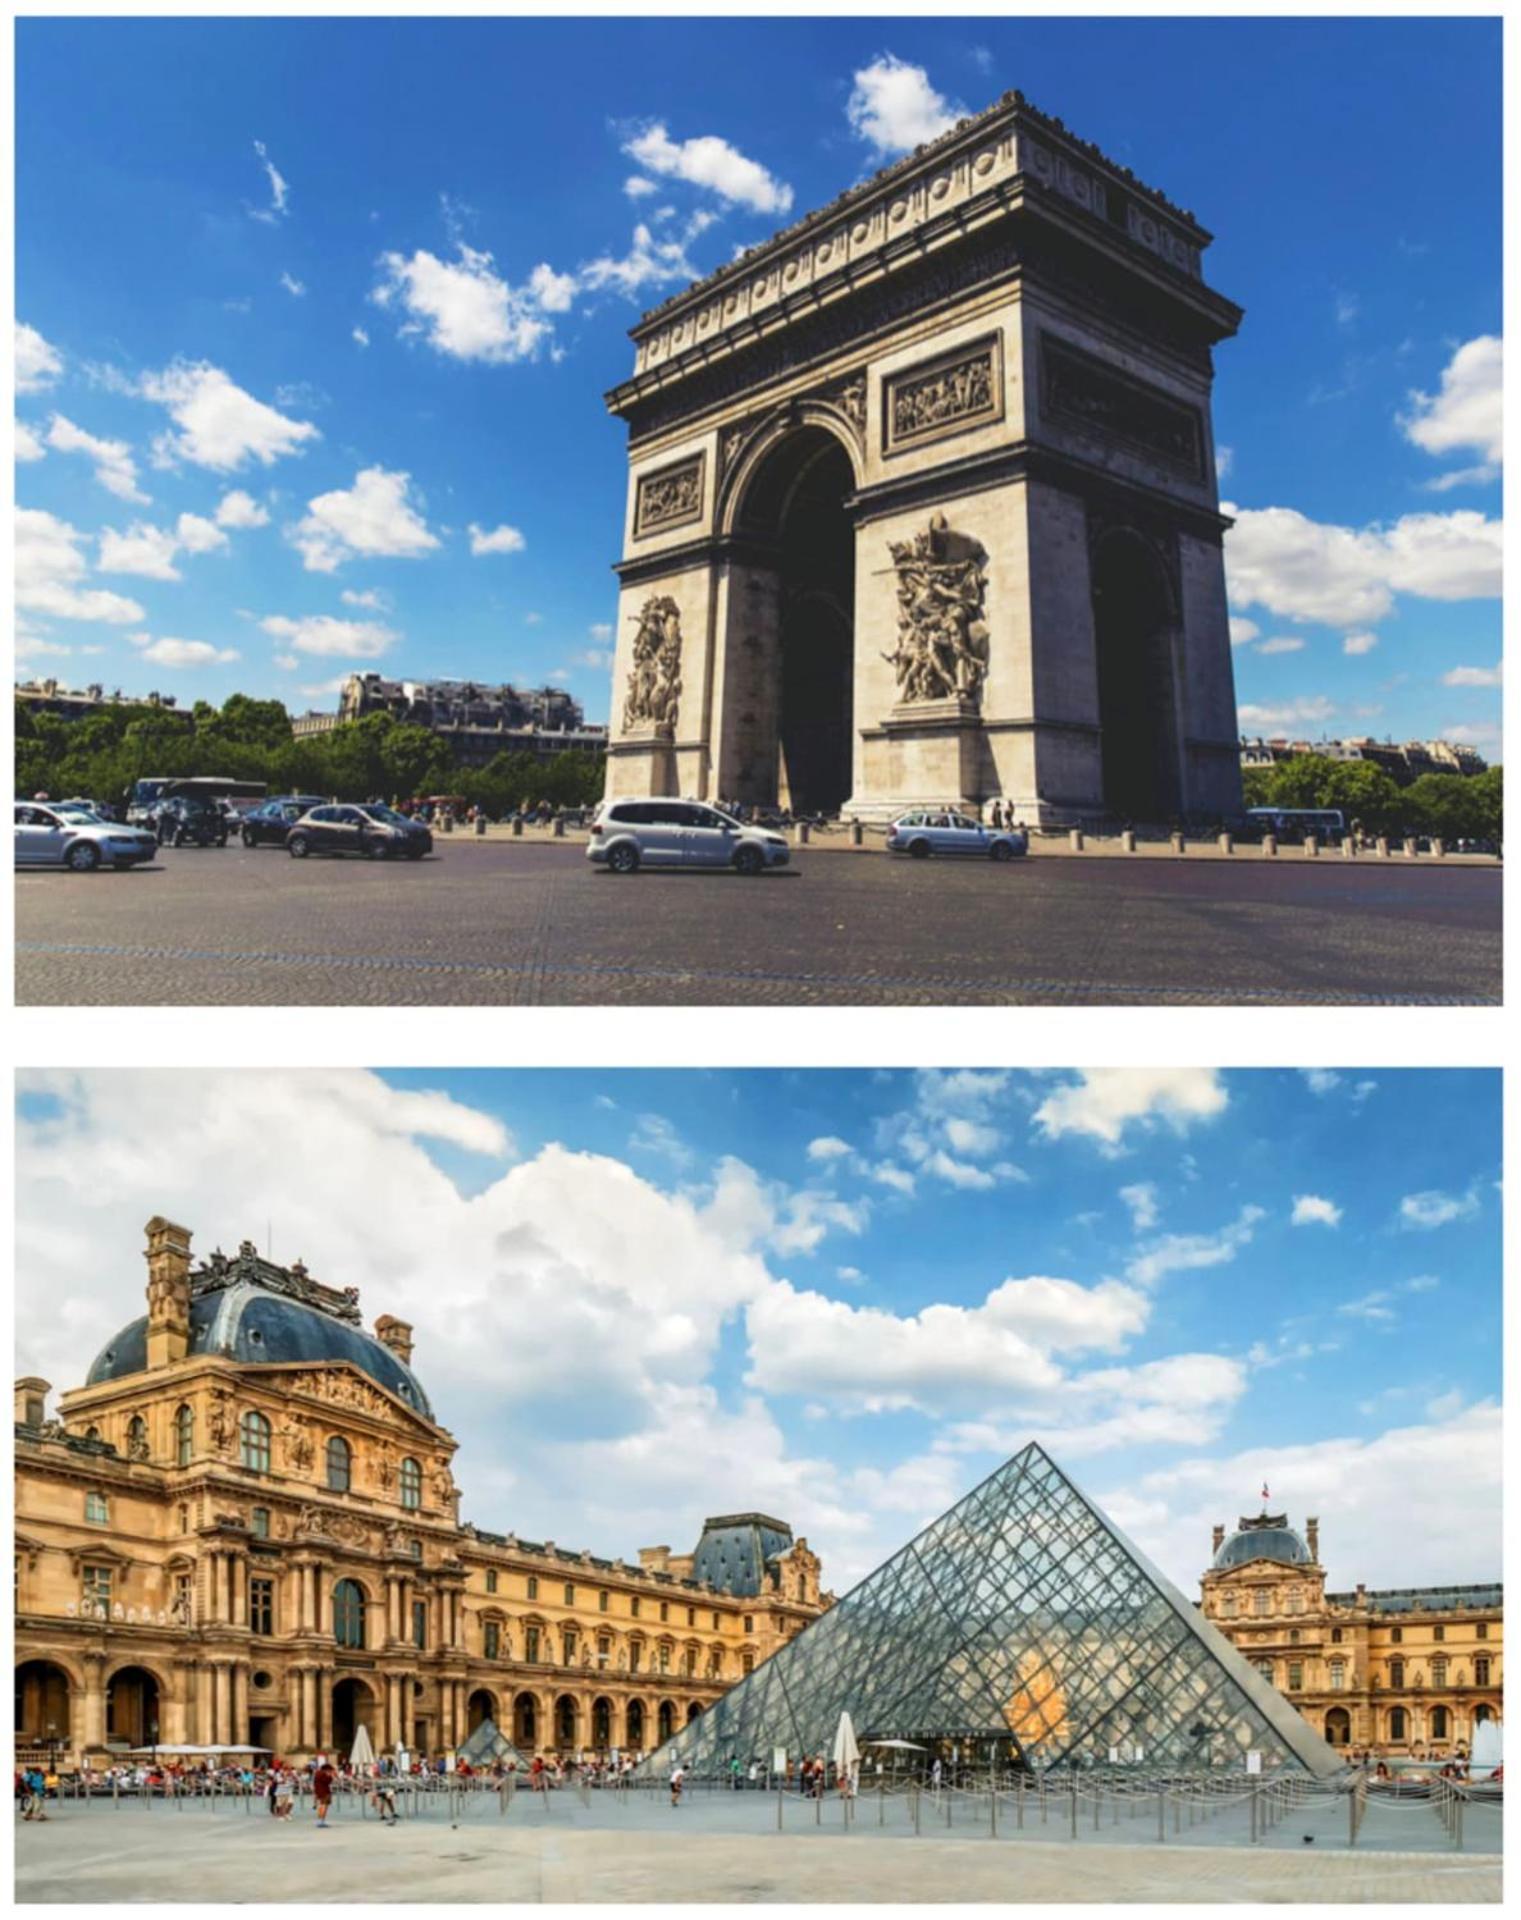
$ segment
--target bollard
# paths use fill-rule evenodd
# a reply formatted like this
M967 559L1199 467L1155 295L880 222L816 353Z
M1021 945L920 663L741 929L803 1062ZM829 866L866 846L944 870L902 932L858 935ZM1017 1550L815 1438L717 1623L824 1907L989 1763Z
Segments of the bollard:
M1404 857L1414 859L1417 854L1416 840L1412 837L1406 837L1403 844Z
M1219 850L1223 855L1232 855L1235 848L1232 833L1222 831L1219 835Z
M1446 854L1445 841L1439 838L1434 838L1431 843L1431 854L1437 858L1444 858Z
M1318 838L1312 834L1307 834L1303 842L1305 857L1310 858L1318 858L1319 850Z
M1096 1832L1099 1828L1102 1805L1102 1785L1095 1790L1094 1802L1093 1825Z
M1349 834L1344 836L1340 844L1340 851L1344 859L1355 859L1357 855L1357 847L1355 837Z
M810 843L811 831L811 824L806 819L799 824L800 844L806 845Z
M484 814L478 814L475 823L475 832L478 837L484 837L487 830L487 821Z
M851 827L852 844L857 847L863 846L863 823L858 819L852 819Z
M1125 829L1120 836L1122 850L1127 853L1132 854L1136 852L1136 837L1133 830Z
M1171 842L1172 850L1175 855L1183 855L1186 851L1185 835L1181 832L1175 831L1171 836Z
M553 837L563 838L565 831L565 824L563 816L556 815L553 826Z
M523 818L519 815L513 817L512 826L512 830L514 837L522 837L523 831Z
M1262 842L1262 850L1265 857L1276 857L1278 851L1277 838L1274 834L1264 834Z
M446 833L452 833L454 829L454 821L452 813L446 812L443 817L442 824L443 831Z
M1390 857L1389 842L1387 836L1378 836L1375 841L1375 853L1377 857L1386 859Z
M1084 848L1084 834L1082 828L1074 828L1070 830L1069 841L1070 847L1073 852L1082 852Z
M1173 1831L1176 1836L1181 1830L1181 1805L1176 1795L1173 1799Z

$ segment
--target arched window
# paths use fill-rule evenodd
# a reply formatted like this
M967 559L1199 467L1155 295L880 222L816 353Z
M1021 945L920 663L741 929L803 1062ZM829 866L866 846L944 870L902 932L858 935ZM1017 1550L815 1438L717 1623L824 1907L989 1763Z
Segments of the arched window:
M176 1466L185 1467L191 1464L194 1440L194 1420L191 1408L185 1403L176 1410L175 1418Z
M1448 1708L1444 1706L1437 1706L1432 1709L1431 1718L1431 1730L1433 1739L1444 1740L1450 1737L1450 1716Z
M400 1501L404 1509L417 1510L421 1503L422 1474L420 1464L415 1458L407 1457L400 1462L399 1479Z
M128 1425L127 1434L129 1458L142 1459L147 1457L148 1448L146 1423L141 1415L132 1415Z
M361 1587L353 1580L343 1579L334 1586L333 1597L334 1634L337 1645L361 1650L365 1644L365 1596Z
M1403 1742L1407 1737L1407 1719L1406 1710L1402 1707L1397 1707L1391 1710L1389 1717L1389 1737L1392 1742Z
M330 1491L346 1492L350 1490L351 1482L352 1452L348 1442L342 1436L333 1436L328 1440L326 1451L327 1486Z
M261 1413L251 1410L243 1415L241 1423L241 1464L246 1469L262 1473L270 1471L271 1451L271 1428L269 1420Z

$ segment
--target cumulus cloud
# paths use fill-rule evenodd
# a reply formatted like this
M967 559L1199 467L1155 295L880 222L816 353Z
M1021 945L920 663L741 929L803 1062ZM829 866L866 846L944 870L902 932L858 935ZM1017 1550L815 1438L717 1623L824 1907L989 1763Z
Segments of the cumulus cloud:
M530 290L515 288L497 273L492 255L460 243L455 261L444 261L423 248L408 257L392 251L382 255L379 264L383 277L369 296L376 305L403 313L402 336L421 336L438 352L463 361L502 364L531 358L552 332Z
M351 488L334 490L309 500L307 514L287 531L287 538L297 548L308 571L331 572L356 555L371 557L419 557L438 548L440 543L409 499L409 474L388 471L377 466L359 471Z
M1498 688L1502 683L1502 665L1497 662L1493 668L1459 666L1454 668L1442 676L1442 685L1453 687Z
M36 461L45 458L46 450L42 441L28 424L16 419L14 423L14 460L19 463Z
M1256 1224L1266 1216L1264 1208L1248 1203L1241 1208L1236 1220L1212 1234L1166 1234L1144 1243L1126 1266L1126 1276L1139 1285L1152 1286L1173 1272L1205 1269L1234 1262L1238 1252L1253 1240Z
M116 593L82 585L90 569L81 547L88 536L47 511L21 508L15 515L15 602L18 609L59 618L133 625L146 617L139 603Z
M1236 519L1224 542L1231 603L1242 606L1259 605L1282 617L1337 626L1367 626L1390 613L1396 592L1443 602L1500 596L1503 523L1473 511L1405 515L1391 524L1357 529L1314 521L1292 508L1241 509L1227 503L1222 510Z
M544 312L563 313L571 309L577 289L575 275L558 273L546 263L540 263L530 273L528 285L532 297Z
M1146 1182L1127 1185L1119 1190L1119 1196L1130 1212L1135 1232L1149 1232L1159 1223L1160 1211L1155 1183Z
M351 338L362 348L367 348L370 343L370 334L363 328L356 324L351 330Z
M632 298L649 287L692 279L697 271L686 255L686 238L657 239L648 225L641 223L635 226L629 251L621 257L604 253L585 263L579 270L580 284L592 291L611 290Z
M1261 642L1256 651L1263 655L1275 655L1299 652L1305 648L1306 642L1302 637L1282 635L1272 637Z
M836 1136L820 1136L810 1141L807 1150L808 1157L815 1162L828 1163L850 1156L852 1150L847 1142Z
M151 640L148 635L133 636L135 644L141 645L143 658L156 664L175 669L192 669L236 661L240 656L237 650L228 648L220 649L207 642L168 637Z
M1135 1069L1083 1069L1075 1080L1062 1082L1035 1110L1034 1125L1050 1140L1071 1133L1086 1135L1110 1150L1121 1148L1126 1130L1133 1125L1148 1129L1160 1123L1179 1134L1218 1117L1229 1106L1229 1092L1219 1071L1207 1068Z
M623 191L631 200L652 196L659 192L658 183L638 174L627 177L624 183Z
M1269 732L1322 724L1336 713L1335 705L1324 695L1301 697L1273 704L1243 703L1238 706L1238 722L1243 729Z
M1378 644L1378 636L1370 631L1345 636L1343 643L1343 651L1346 655L1355 656L1365 655L1373 650Z
M1478 1195L1473 1189L1460 1196L1437 1190L1426 1190L1402 1197L1399 1210L1400 1224L1407 1229L1431 1230L1456 1221L1473 1219L1479 1211Z
M664 123L654 121L625 142L623 150L648 173L679 180L711 190L723 200L762 214L784 215L792 208L793 190L720 137L709 135L673 142ZM627 182L624 191L640 192Z
M520 530L505 523L491 530L485 529L472 522L469 527L470 551L473 556L522 552L527 544Z
M1409 441L1435 456L1467 452L1479 454L1481 463L1445 474L1428 483L1433 490L1446 491L1457 485L1488 481L1498 476L1503 456L1503 351L1501 338L1485 334L1458 346L1442 374L1439 391L1434 395L1413 391L1410 395L1410 412L1399 419L1401 427Z
M340 594L340 599L344 605L376 611L387 610L389 604L384 595L377 590L372 589L364 590L344 589Z
M62 415L55 413L51 416L46 443L56 451L81 453L93 463L98 483L118 497L131 502L146 503L149 497L138 488L135 462L128 443L94 436Z
M401 638L397 632L377 622L345 620L326 615L303 616L298 618L277 615L264 617L259 623L263 631L304 654L362 659L381 657Z
M218 527L233 529L252 529L267 525L270 517L266 509L244 491L235 489L224 495L218 505L214 517Z
M856 72L845 112L853 134L871 148L875 157L886 159L936 139L951 129L966 109L948 100L932 86L926 70L886 52Z
M1261 630L1257 624L1249 619L1232 615L1229 621L1230 640L1233 647L1247 645L1259 637Z
M1311 1194L1295 1195L1291 1218L1291 1226L1318 1224L1333 1228L1340 1224L1344 1211L1329 1199Z
M15 323L14 351L16 391L26 393L44 391L56 383L63 370L63 355L33 327L19 321Z
M180 515L173 529L159 528L144 522L135 523L124 532L105 528L99 538L98 568L103 572L126 573L168 581L182 578L175 561L180 552L203 553L227 547L228 537L215 522L187 512Z
M156 462L164 465L182 460L218 472L236 471L252 460L267 467L280 458L301 452L307 443L321 437L318 429L309 423L290 419L237 386L223 370L208 363L178 360L161 372L144 374L134 390L166 408L178 431L161 433L154 441Z

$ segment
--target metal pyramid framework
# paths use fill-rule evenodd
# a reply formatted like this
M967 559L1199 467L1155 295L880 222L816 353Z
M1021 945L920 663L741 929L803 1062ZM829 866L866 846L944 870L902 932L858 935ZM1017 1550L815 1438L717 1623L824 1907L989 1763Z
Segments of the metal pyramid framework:
M680 1761L696 1773L770 1757L780 1747L793 1757L829 1752L841 1711L849 1710L861 1739L999 1741L1032 1769L1140 1760L1149 1767L1200 1770L1240 1766L1251 1749L1263 1754L1263 1765L1329 1776L1342 1769L1338 1756L1033 1442L1005 1464L661 1748L645 1765L653 1772Z

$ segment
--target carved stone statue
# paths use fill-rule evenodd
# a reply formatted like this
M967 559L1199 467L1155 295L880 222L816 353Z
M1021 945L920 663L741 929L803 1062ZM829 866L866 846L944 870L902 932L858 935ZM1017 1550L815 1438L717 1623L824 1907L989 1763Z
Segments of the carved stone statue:
M908 541L889 543L898 582L898 637L895 652L883 656L895 667L901 703L953 699L979 701L988 661L988 629L984 621L985 553L977 542L951 531L943 513L934 514L927 530Z
M640 727L673 732L681 693L680 663L681 649L680 613L675 600L661 595L648 600L636 619L638 625L623 712L624 731Z
M213 1450L220 1454L229 1453L232 1447L234 1434L232 1418L225 1389L213 1388L208 1423L208 1433Z
M292 1414L281 1428L281 1438L284 1443L287 1463L295 1471L303 1473L310 1469L314 1456L314 1449L305 1420Z

